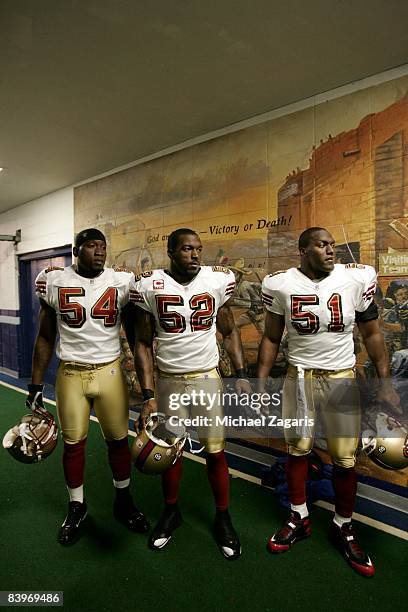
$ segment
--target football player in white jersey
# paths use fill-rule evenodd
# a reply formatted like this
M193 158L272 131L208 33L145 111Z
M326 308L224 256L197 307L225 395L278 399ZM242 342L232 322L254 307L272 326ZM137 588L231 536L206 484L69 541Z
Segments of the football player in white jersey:
M299 426L284 430L288 449L286 470L291 506L290 517L268 542L268 549L274 553L285 552L296 542L311 535L310 520L306 500L306 481L308 470L308 457L313 445L314 426L307 426L307 421L321 418L325 426L328 449L333 461L333 485L335 493L335 514L331 529L331 540L357 572L366 576L374 575L374 566L357 541L354 527L351 521L357 489L357 479L354 465L359 438L360 415L358 390L354 382L355 357L353 348L353 329L356 322L368 354L374 364L379 380L377 401L386 403L392 410L399 411L399 399L392 387L389 375L388 359L383 337L379 329L377 308L373 300L376 284L376 273L372 267L359 264L335 265L335 246L333 238L327 230L315 226L304 231L299 238L300 267L266 276L262 285L263 300L267 311L265 329L259 351L257 374L260 390L264 389L266 380L275 362L285 325L288 333L288 371L283 390L283 417L297 421Z
M132 531L144 533L149 527L147 520L134 504L130 492L131 459L128 443L128 390L119 364L120 346L119 332L121 311L129 302L129 284L134 277L133 273L104 268L106 257L106 238L99 230L91 228L80 232L76 237L73 253L77 260L77 264L64 268L50 268L41 272L36 279L36 291L40 300L39 329L33 352L32 377L26 405L34 410L43 407L43 376L52 356L58 331L59 337L56 353L60 360L56 382L57 411L64 442L63 459L64 474L69 496L68 513L59 531L58 540L63 545L72 543L78 538L80 525L87 514L87 506L84 496L84 475L85 451L91 407L95 411L107 445L109 463L112 471L115 490L114 517Z
M208 417L210 421L197 429L200 440L206 451L207 473L214 497L216 508L214 535L221 552L229 561L241 555L241 546L229 515L229 475L224 449L225 445L224 428L216 423L222 412L222 402L218 399L222 393L222 384L217 370L219 355L216 340L216 328L222 334L225 346L237 373L236 391L250 393L250 387L245 371L241 341L228 302L234 290L235 280L232 272L220 266L201 266L202 245L198 233L186 228L179 228L168 237L169 269L146 272L136 278L135 286L130 297L138 307L136 317L135 363L145 400L142 411L142 423L151 412L159 411L171 415L170 396L204 392L206 397L212 396L217 401L211 406L202 399L198 405L178 406L177 415L180 423L188 416ZM162 480L165 508L149 539L149 546L155 550L164 548L181 522L181 515L177 504L182 465L181 457L163 475ZM152 349L155 328L157 351L156 357L159 373L155 392L154 387Z

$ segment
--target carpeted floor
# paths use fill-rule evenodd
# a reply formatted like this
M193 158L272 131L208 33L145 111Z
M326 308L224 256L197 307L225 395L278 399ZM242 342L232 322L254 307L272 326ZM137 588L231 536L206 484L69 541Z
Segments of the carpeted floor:
M330 513L321 509L313 508L313 535L309 540L299 543L287 554L272 557L266 550L266 539L286 516L286 511L279 506L270 491L237 478L231 480L231 514L242 541L243 555L237 562L227 562L220 554L211 536L213 506L204 466L185 459L180 505L183 513L184 523L165 550L157 552L148 550L145 536L132 534L114 520L112 513L113 490L104 444L97 424L91 422L86 464L86 493L90 514L83 525L83 536L73 547L63 548L56 541L57 529L65 514L67 498L62 476L61 443L53 455L41 464L27 465L18 463L5 451L0 452L1 507L0 522L2 560L0 564L0 590L64 590L64 611L107 611L133 609L143 612L158 607L168 610L220 611L229 609L256 611L325 611L339 609L343 611L394 611L403 607L407 574L407 542L359 523L361 540L369 551L377 568L377 575L370 581L354 573L327 541L327 533L331 518ZM161 512L161 491L159 478L144 476L135 472L132 487L138 504L154 523ZM0 432L2 436L24 413L24 395L0 385Z

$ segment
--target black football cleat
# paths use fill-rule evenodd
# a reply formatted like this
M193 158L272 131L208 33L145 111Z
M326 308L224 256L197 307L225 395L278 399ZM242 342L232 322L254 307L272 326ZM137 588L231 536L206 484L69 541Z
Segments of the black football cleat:
M375 572L375 568L369 556L364 551L361 546L357 541L354 526L351 521L344 524L341 528L333 522L330 529L329 539L332 543L343 555L351 567L358 573L366 577L372 577Z
M273 553L280 553L288 551L293 544L311 535L311 524L310 517L308 516L302 519L299 513L292 511L289 517L282 526L267 542L267 549Z
M180 511L177 504L166 506L157 524L150 535L148 542L149 547L153 550L160 550L167 546L172 536L173 531L181 525L182 519Z
M149 522L145 516L136 506L133 501L132 496L129 494L122 496L117 496L114 503L113 509L113 513L116 520L121 523L131 531L137 533L147 533L150 528Z
M228 511L218 512L216 514L214 521L214 536L220 550L224 557L229 560L234 560L240 557L242 552L239 538L231 522L231 518Z
M62 545L70 545L77 541L80 534L80 525L87 515L87 505L85 501L83 503L75 501L69 502L68 513L58 533L58 542Z

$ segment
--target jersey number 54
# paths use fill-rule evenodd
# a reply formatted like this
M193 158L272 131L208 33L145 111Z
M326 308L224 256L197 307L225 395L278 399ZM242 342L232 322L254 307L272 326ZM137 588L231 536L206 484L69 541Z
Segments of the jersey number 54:
M59 309L61 318L69 327L76 328L82 327L86 320L86 308L81 304L72 300L76 297L81 297L85 296L85 289L81 287L58 287L58 295ZM117 305L118 297L118 289L113 287L108 287L91 308L90 316L94 319L102 319L105 327L112 327L116 325L119 310Z

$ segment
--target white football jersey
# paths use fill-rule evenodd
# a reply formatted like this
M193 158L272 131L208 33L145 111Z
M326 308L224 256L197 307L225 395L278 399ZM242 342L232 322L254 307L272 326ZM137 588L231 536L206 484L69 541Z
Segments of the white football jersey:
M162 269L143 273L136 277L135 283L130 292L131 301L154 315L158 342L156 359L159 369L168 373L183 373L210 370L218 366L219 356L216 340L216 317L218 309L229 299L235 289L235 277L231 271L221 266L203 266L192 281L187 284L180 284Z
M354 367L355 362L353 332L356 311L364 312L372 302L376 287L376 273L373 267L360 264L336 264L333 271L326 277L319 281L311 280L298 269L294 268L265 277L262 286L262 294L265 307L271 312L284 316L288 335L289 355L288 360L292 365L310 369L314 368L330 370L340 370Z
M120 354L120 311L129 301L129 286L135 275L130 272L119 272L107 267L98 277L86 278L76 273L74 265L61 269L44 269L36 278L36 294L56 311L59 336L56 352L60 360L94 364L114 361Z

